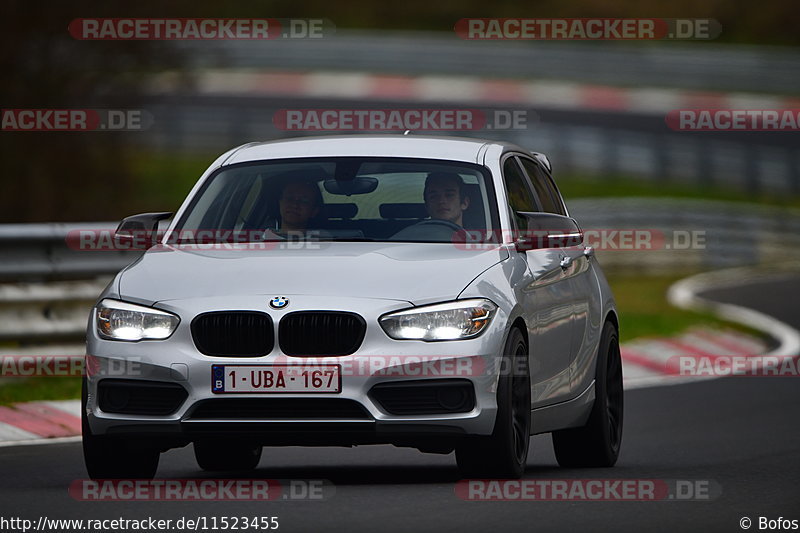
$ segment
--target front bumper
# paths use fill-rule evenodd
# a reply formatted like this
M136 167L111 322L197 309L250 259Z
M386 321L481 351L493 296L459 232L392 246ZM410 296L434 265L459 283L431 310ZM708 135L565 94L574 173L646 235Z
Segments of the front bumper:
M368 321L364 342L355 354L341 357L286 357L277 344L272 352L262 357L214 357L201 354L194 345L189 326L191 318L202 312L219 309L253 309L265 312L265 297L257 296L224 301L165 302L160 308L179 314L181 323L169 339L162 341L121 342L99 339L91 321L88 334L86 417L92 434L140 437L159 440L165 448L204 438L231 434L256 440L266 445L342 445L387 443L420 447L445 444L466 435L489 435L493 429L497 408L496 391L499 357L505 334L502 327L505 317L497 316L485 333L476 339L443 342L397 341L387 337L374 317L409 305L403 302L371 299L355 299L326 302L301 296L291 296L294 310L327 308L344 309L360 314ZM266 400L279 396L284 400L308 398L352 401L362 407L364 415L357 417L321 417L306 413L277 417L251 415L217 417L197 416L197 407L209 401L223 402L234 398L212 393L212 365L260 365L305 363L342 365L341 393L287 394L236 394L235 399ZM469 384L474 395L470 410L465 412L426 414L399 414L376 399L373 387L389 383L436 382L455 381ZM176 409L168 414L118 413L103 411L98 400L98 386L104 380L119 380L170 383L185 389L185 398ZM266 309L278 328L282 312Z

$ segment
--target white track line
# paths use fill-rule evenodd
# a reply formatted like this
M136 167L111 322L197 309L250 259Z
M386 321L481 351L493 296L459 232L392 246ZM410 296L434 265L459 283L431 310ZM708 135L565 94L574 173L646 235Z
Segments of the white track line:
M60 411L78 418L81 418L81 400L61 400L59 401L44 401L40 402Z
M35 434L4 422L0 422L0 446L6 443L21 442L42 438Z
M754 282L774 280L793 274L787 273L761 272L748 268L736 268L700 274L678 281L669 288L667 298L672 305L685 309L709 312L721 318L759 330L775 339L779 343L776 348L762 355L774 357L793 357L800 354L800 331L766 314L739 305L715 302L699 296L698 293L709 290L734 287Z

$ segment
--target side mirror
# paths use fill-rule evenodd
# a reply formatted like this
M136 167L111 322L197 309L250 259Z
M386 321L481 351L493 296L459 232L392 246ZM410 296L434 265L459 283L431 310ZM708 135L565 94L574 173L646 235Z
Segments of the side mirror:
M138 250L146 250L153 246L158 240L158 225L161 220L165 220L172 216L172 212L159 212L155 213L146 213L130 216L123 219L116 229L114 237L118 246Z
M583 233L575 220L565 216L547 213L533 212L516 212L527 221L527 229L521 230L515 241L517 251L525 251L537 249L574 247L583 244Z

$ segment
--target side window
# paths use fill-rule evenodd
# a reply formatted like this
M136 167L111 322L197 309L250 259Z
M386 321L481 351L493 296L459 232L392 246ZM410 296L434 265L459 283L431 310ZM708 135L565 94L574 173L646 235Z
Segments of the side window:
M537 164L526 158L520 158L524 167L540 201L544 212L562 215L566 215L558 193L549 178Z
M503 168L503 172L507 195L509 200L509 204L512 210L518 228L523 229L527 229L527 224L525 219L516 214L517 211L535 212L539 210L536 204L530 189L526 182L527 181L514 157L509 157L504 164Z

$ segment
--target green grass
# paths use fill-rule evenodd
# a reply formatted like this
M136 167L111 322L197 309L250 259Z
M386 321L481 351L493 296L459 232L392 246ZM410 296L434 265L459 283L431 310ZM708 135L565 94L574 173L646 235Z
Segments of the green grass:
M640 337L661 337L674 336L691 327L704 327L736 329L755 336L761 336L760 333L741 325L720 320L712 315L683 310L672 306L667 301L666 294L669 286L685 276L637 276L608 274L608 279L615 297L620 319L620 341L624 343Z
M81 394L81 377L39 377L37 378L6 378L0 385L0 405L7 405L19 402L72 399L79 399Z

